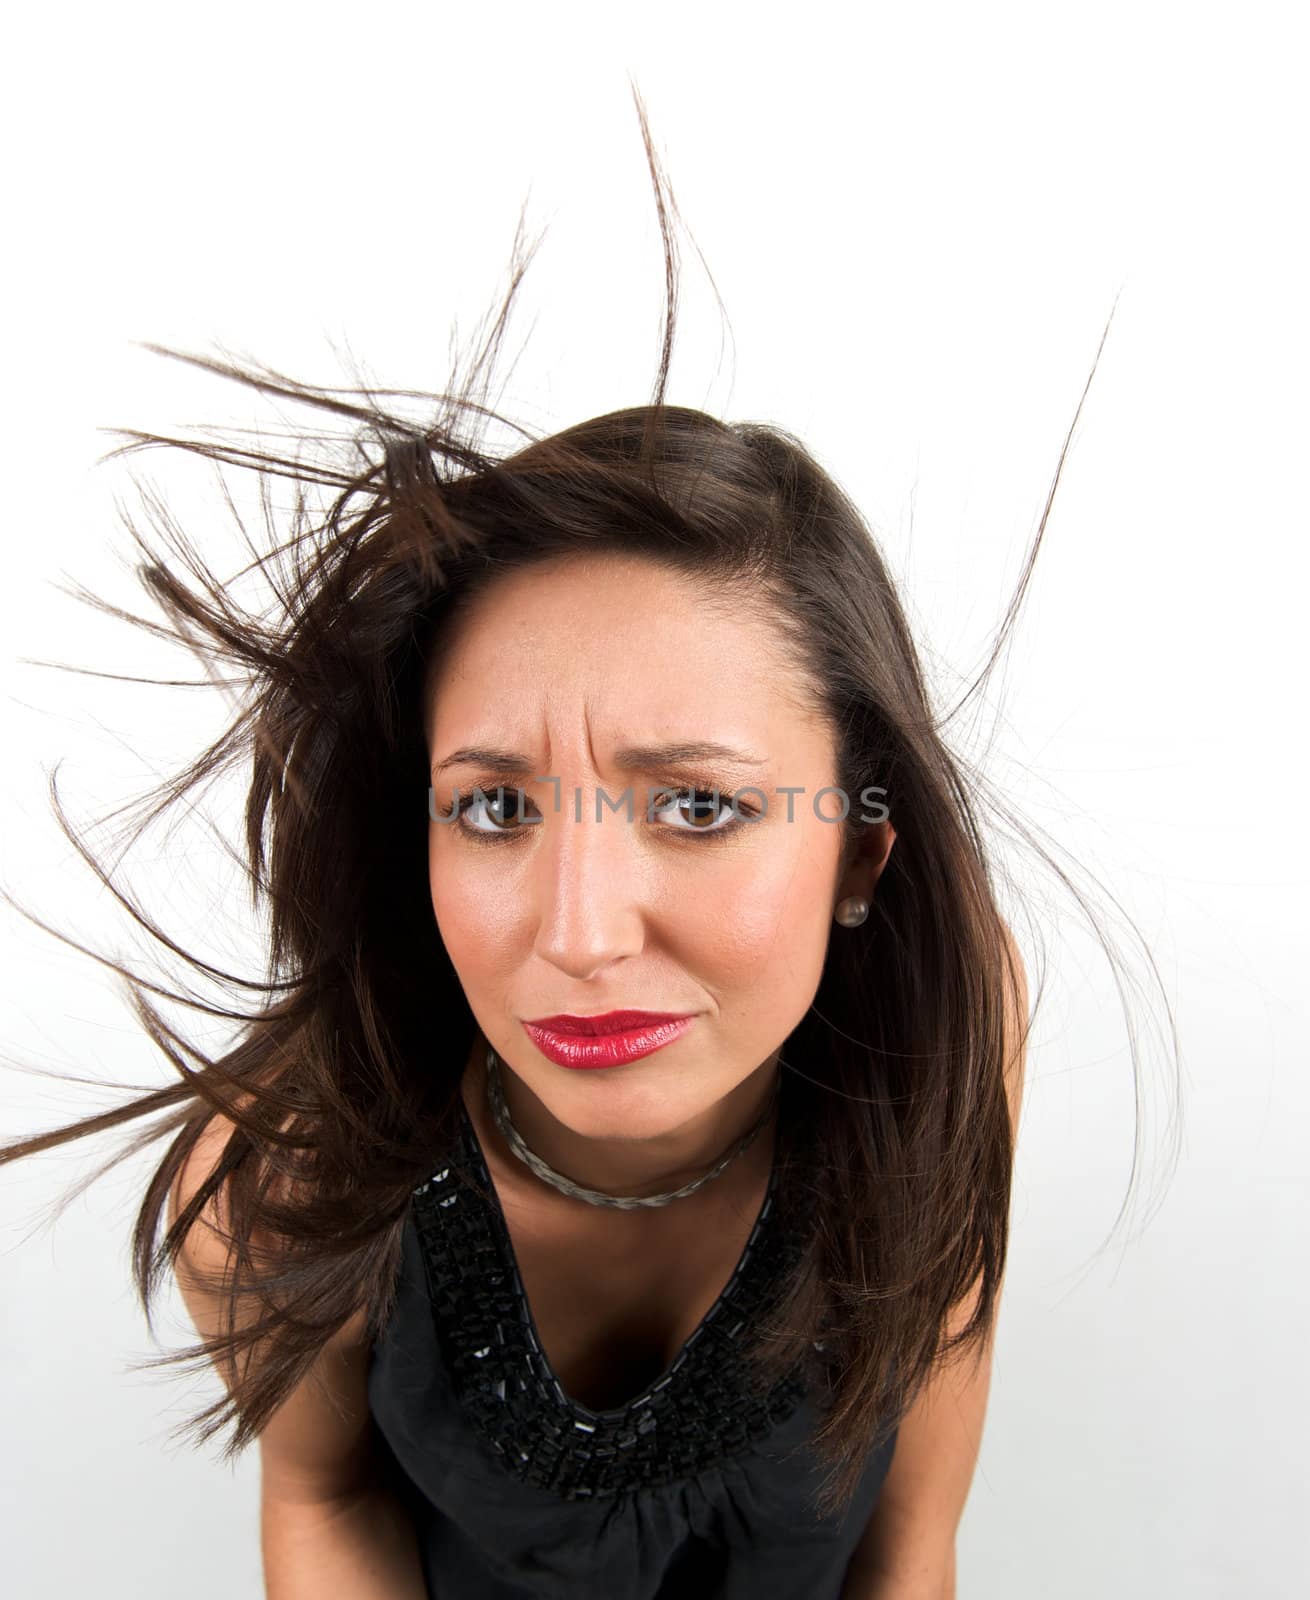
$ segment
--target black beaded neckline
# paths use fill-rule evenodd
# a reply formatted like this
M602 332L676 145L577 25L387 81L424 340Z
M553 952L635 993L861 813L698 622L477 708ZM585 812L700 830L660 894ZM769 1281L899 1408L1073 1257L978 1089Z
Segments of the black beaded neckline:
M463 1410L513 1475L572 1500L672 1482L748 1449L792 1413L807 1388L804 1362L762 1394L751 1385L738 1338L772 1303L803 1244L802 1230L780 1215L777 1158L756 1222L728 1283L665 1372L633 1400L605 1411L590 1409L564 1392L542 1348L516 1262L509 1230L474 1130L461 1101L459 1131L451 1159L413 1192L413 1214L424 1261L438 1342Z

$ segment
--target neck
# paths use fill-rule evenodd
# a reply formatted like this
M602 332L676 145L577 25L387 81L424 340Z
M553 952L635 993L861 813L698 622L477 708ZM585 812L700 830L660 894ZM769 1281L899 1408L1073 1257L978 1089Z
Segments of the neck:
M698 1178L725 1156L754 1126L770 1102L777 1081L778 1057L776 1052L725 1097L700 1114L656 1137L640 1139L590 1137L581 1135L554 1117L542 1101L500 1056L499 1075L510 1120L528 1148L550 1166L582 1186L608 1194L638 1197L667 1192ZM498 1131L487 1100L485 1059L487 1045L479 1032L465 1072L466 1104L476 1110L479 1140L492 1143L503 1167L530 1175ZM706 1190L722 1186L739 1166L754 1172L758 1162L772 1162L777 1116L774 1112L749 1146ZM532 1175L531 1183L541 1186L541 1180Z

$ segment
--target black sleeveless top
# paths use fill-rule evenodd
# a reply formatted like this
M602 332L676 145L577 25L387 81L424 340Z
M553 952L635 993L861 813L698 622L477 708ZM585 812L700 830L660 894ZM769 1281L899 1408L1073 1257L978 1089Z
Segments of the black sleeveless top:
M460 1102L460 1133L447 1161L414 1191L403 1229L401 1266L392 1314L373 1349L367 1388L390 1482L414 1518L428 1594L440 1600L741 1600L839 1600L845 1569L876 1500L895 1448L896 1433L870 1451L856 1495L844 1513L820 1519L809 1502L823 1475L806 1441L817 1419L817 1367L804 1363L763 1393L748 1384L737 1338L772 1301L804 1243L806 1207L784 1204L776 1164L752 1233L724 1290L665 1372L630 1402L594 1412L565 1394L538 1338L505 1220L473 1126Z

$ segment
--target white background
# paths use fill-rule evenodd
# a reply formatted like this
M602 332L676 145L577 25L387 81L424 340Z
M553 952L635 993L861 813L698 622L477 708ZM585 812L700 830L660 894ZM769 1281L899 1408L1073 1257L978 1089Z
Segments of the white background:
M100 950L141 951L56 830L44 786L56 759L66 805L83 822L197 751L223 710L205 691L139 689L24 665L20 657L190 677L191 667L57 591L65 574L140 610L114 508L127 483L100 428L261 421L254 396L140 350L132 341L232 349L316 382L350 381L337 355L347 347L381 383L440 387L453 321L466 336L499 291L521 202L532 231L549 224L506 350L523 350L501 402L538 426L646 399L658 350L662 263L627 73L636 76L678 199L732 319L728 341L695 251L685 246L685 308L669 398L798 431L859 502L888 553L945 704L977 665L1010 596L1107 317L1119 299L1003 679L952 731L966 750L994 735L992 772L1006 793L1142 932L1172 1005L1183 1069L1177 1083L1162 1003L1126 923L1121 944L1137 982L1143 1127L1133 1211L1112 1235L1134 1157L1134 1072L1114 974L1051 874L1016 859L1031 919L1016 917L1036 993L1045 948L988 1428L958 1541L961 1597L1290 1597L1305 1593L1307 1100L1303 852L1307 407L1306 52L1292 5L642 6L631 21L583 6L178 6L27 7L9 22L4 121L4 884L26 904ZM259 1595L255 1454L231 1468L166 1438L213 1384L130 1372L127 1364L191 1337L170 1286L154 1344L128 1285L127 1229L160 1145L123 1165L46 1226L48 1207L109 1143L88 1142L0 1173L4 1569L13 1600ZM139 1085L172 1075L94 964L3 910L4 1058ZM182 941L250 949L236 896L200 836L131 857L129 883ZM3 1136L16 1138L118 1098L2 1069ZM193 477L188 523L224 567L224 519L211 487ZM232 828L234 789L211 809ZM161 456L139 470L171 485Z

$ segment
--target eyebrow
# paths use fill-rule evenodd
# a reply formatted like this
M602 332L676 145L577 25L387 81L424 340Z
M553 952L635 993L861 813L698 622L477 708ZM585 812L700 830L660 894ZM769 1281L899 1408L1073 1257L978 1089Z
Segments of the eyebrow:
M708 761L743 768L753 768L767 765L765 758L712 741L689 741L650 745L628 746L615 753L615 763L621 770L642 771L683 767L693 763ZM507 774L533 775L537 765L529 756L489 746L466 746L456 750L431 769L434 777L454 766L473 765L488 767Z

